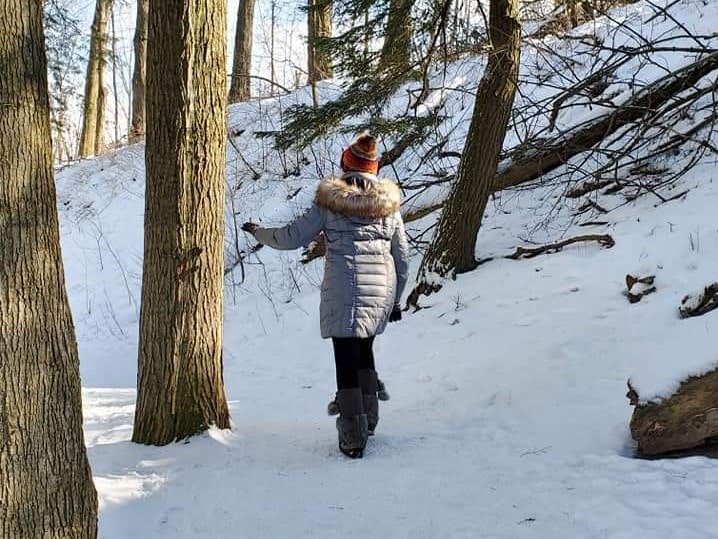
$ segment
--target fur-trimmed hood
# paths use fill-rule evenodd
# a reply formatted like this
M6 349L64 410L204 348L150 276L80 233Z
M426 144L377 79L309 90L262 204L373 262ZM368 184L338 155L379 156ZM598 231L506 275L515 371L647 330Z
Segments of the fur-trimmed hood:
M361 188L357 185L351 184L340 178L328 178L321 182L316 193L316 203L336 213L356 217L378 219L389 216L399 210L401 199L400 191L397 185L391 180L372 179L364 182L367 188Z

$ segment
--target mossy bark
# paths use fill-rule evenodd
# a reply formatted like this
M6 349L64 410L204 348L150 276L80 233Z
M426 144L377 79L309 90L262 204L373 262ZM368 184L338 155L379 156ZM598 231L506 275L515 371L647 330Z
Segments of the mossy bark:
M698 448L707 445L716 445L718 434L718 369L704 375L690 378L682 383L676 393L664 401L637 405L632 416L630 427L633 438L637 441L639 453L646 456L655 456L673 452Z

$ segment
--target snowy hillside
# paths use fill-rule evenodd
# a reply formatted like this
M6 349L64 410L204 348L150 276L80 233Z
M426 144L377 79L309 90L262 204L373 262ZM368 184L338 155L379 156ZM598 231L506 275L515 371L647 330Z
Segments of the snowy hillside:
M302 267L298 254L261 250L244 258L244 283L236 252L247 252L254 243L235 228L234 218L279 225L308 205L318 178L334 171L345 136L329 137L301 155L279 153L253 132L277 129L281 112L292 102L311 100L308 92L232 107L229 123L234 143L228 148L227 266L225 326L225 381L235 428L230 432L213 431L184 443L156 449L129 443L134 407L141 267L144 166L143 146L135 146L58 171L58 196L67 282L79 341L84 392L86 437L101 504L100 538L366 537L412 538L715 538L714 516L718 494L718 469L706 458L660 461L634 460L625 381L631 376L644 398L659 397L673 389L677 375L699 372L715 362L716 315L679 321L676 311L682 297L717 279L718 229L714 215L718 196L716 156L709 152L670 192L687 194L665 203L650 194L631 201L616 195L595 195L607 214L575 213L583 198L556 211L556 185L502 192L491 205L477 243L477 256L495 259L448 285L378 340L377 365L393 399L382 406L380 424L363 460L350 462L337 452L334 422L324 414L335 384L330 344L318 338L318 302L321 261ZM548 100L593 71L599 55L581 40L547 38L524 49L522 75L527 82L516 104L528 112L512 126L505 148L514 148L527 136L550 132L548 117L530 115L532 104ZM572 32L611 39L615 48L684 34L685 27L702 36L715 32L718 2L669 1L671 17L657 16L653 2L640 2ZM696 59L666 46L652 64L629 60L603 92L616 103L662 75ZM441 167L452 173L457 159L423 160L426 146L408 151L387 174L403 181L408 209L428 205L443 195L443 186L427 190L415 199L411 188ZM442 102L451 116L436 128L449 139L443 149L459 151L471 116L472 95L447 89L429 97L427 108ZM591 243L570 246L559 253L518 261L503 258L528 240L541 243L585 233L611 234L617 245L608 250ZM461 90L475 88L483 60L464 59L436 72L436 84ZM632 306L622 293L626 274L655 274L657 291ZM574 126L602 112L578 99L557 116L555 130ZM556 174L580 165L588 175L603 162L598 155L573 161ZM546 47L571 54L577 64L563 70L546 51ZM388 107L398 114L408 106L405 88ZM420 234L435 216L411 223L411 236ZM619 136L606 143L607 148L625 143ZM325 98L341 90L326 84ZM628 74L636 81L633 88L623 87Z

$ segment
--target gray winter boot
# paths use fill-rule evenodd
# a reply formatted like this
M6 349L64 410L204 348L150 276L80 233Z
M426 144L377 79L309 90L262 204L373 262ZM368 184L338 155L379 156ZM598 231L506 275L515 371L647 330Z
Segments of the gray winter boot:
M364 449L366 445L368 436L367 416L363 412L362 393L360 388L339 390L336 398L340 412L340 414L336 421L339 443L339 448L341 452L351 458L362 458Z
M377 393L379 389L377 374L375 370L369 369L363 369L358 372L360 385L362 390L363 406L367 416L369 435L373 435L379 420L379 410L378 397Z
M330 417L331 416L339 415L339 406L335 395L334 399L330 401L327 407L327 413Z
M390 396L382 380L377 377L377 387L378 389L377 394L378 400L382 401L386 401L390 400ZM339 415L339 406L337 401L336 396L327 404L327 415L332 416Z
M379 400L382 401L386 401L390 400L390 396L387 390L386 389L385 385L381 379L377 378L378 391L377 395Z

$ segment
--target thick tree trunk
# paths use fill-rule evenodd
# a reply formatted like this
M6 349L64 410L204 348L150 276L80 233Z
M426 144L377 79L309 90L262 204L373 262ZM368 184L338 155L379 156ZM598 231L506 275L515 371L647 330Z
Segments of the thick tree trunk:
M332 4L331 0L308 0L308 84L314 84L319 81L332 78L333 74L331 59L328 54L317 45L317 41L323 38L331 37L332 33Z
M103 144L102 138L103 130L103 106L104 100L103 75L105 64L105 51L107 40L107 27L109 19L109 15L113 0L97 0L91 32L91 38L85 85L85 92L83 110L83 121L79 149L80 157L87 157L102 151Z
M252 54L253 28L254 14L254 0L240 0L238 11L235 39L231 85L229 93L229 103L235 103L249 100L251 96L250 87L250 77Z
M225 64L226 3L222 0L183 0L174 2L151 2L149 11L146 161L147 173L144 258L139 353L138 395L133 438L135 442L162 445L191 436L213 425L229 428L229 415L223 386L222 363L223 220L227 90Z
M53 174L46 63L42 25L42 0L3 0L0 11L0 200L0 537L18 539L81 539L97 537L97 501L83 439L78 351L65 288Z
M519 0L492 0L490 6L490 36L492 48L489 52L488 63L477 93L475 107L457 177L443 211L432 241L422 261L417 289L421 293L429 293L434 289L433 274L441 278L476 268L475 251L476 239L493 184L516 89L520 52L520 24L518 18Z
M409 0L390 0L387 24L384 41L381 51L379 65L380 72L398 72L403 73L409 70L411 59L412 23L411 14L413 2Z
M134 64L132 80L132 102L131 125L129 136L129 143L136 143L144 138L146 129L145 120L146 80L146 66L148 19L149 0L137 0L136 26L134 37Z

